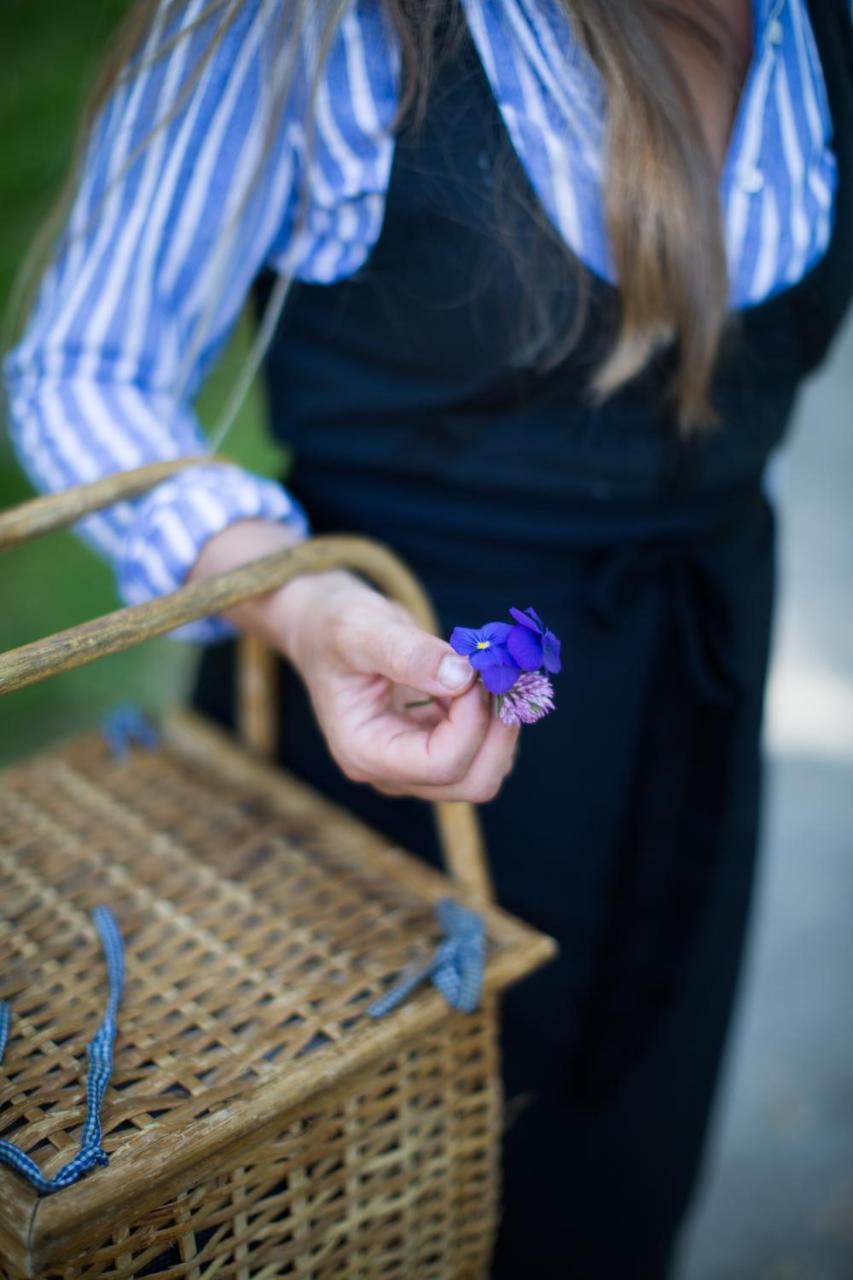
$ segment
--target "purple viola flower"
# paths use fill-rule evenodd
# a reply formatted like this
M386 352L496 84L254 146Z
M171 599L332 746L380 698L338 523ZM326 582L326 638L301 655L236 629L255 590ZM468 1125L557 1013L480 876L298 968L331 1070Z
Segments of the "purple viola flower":
M509 652L523 671L536 671L543 667L549 672L557 673L561 670L560 649L560 641L552 631L548 630L535 610L530 607L523 612L516 608L510 608L509 612L516 621L516 625L511 626L505 642Z
M478 629L455 627L448 640L456 652L469 658L471 665L477 670L486 689L493 694L503 694L511 688L520 674L520 667L506 647L507 636L513 629L510 623L490 622Z
M511 727L534 723L554 709L553 688L548 677L539 672L524 672L518 678L516 682L507 693L497 699L499 716L502 722Z

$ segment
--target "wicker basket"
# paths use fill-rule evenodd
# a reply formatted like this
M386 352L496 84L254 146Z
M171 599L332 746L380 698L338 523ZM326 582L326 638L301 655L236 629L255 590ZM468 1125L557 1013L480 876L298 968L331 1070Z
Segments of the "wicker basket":
M99 734L86 735L6 770L0 777L0 997L10 1000L16 1021L0 1078L0 1134L30 1153L49 1177L77 1147L84 1114L85 1045L104 1011L104 966L89 912L108 902L126 939L127 983L119 1015L115 1068L102 1111L109 1166L50 1196L38 1197L18 1174L0 1167L0 1276L18 1277L302 1277L306 1280L449 1280L486 1275L498 1208L501 1095L496 1047L498 992L552 955L553 943L491 905L475 811L465 804L436 806L450 881L258 756L271 747L268 686L255 651L242 691L242 747L192 713L178 711L162 728L161 746L116 760ZM363 572L432 627L430 606L401 563L373 542L345 537L317 539L219 578L24 647L0 659L0 693L91 660L258 594L299 573L345 563ZM452 1010L434 987L424 986L384 1019L369 1018L365 1009L439 942L433 907L447 893L482 913L488 938L483 998L473 1015ZM0 547L46 531L158 482L176 465L149 468L34 502L0 517Z

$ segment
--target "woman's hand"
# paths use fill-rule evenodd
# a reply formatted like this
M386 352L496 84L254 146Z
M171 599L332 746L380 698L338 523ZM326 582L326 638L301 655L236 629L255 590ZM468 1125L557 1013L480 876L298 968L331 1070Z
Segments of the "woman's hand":
M432 800L467 800L480 804L494 798L514 762L519 730L505 726L493 713L491 697L485 693L469 663L444 642L422 630L403 607L390 601L345 569L300 576L264 598L239 607L228 615L240 626L258 633L293 663L306 685L316 717L330 751L346 776L392 796L410 795ZM229 527L207 544L191 576L194 581L292 545L295 537L283 526L254 520ZM405 706L432 697L427 706Z

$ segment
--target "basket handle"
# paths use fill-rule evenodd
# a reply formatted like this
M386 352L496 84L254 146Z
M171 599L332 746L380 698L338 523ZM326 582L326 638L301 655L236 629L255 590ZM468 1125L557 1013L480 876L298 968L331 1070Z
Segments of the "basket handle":
M425 592L405 563L379 542L355 535L322 535L143 604L127 607L0 655L0 695L128 649L199 618L224 611L251 598L271 592L299 574L344 567L365 574L382 591L406 607L425 630L437 633L436 615ZM186 458L121 473L56 494L40 496L0 514L0 550L64 526L117 501L139 495L186 466L199 463L199 458ZM493 897L478 814L470 803L441 801L433 805L445 865L450 873L480 897ZM240 732L251 748L267 754L274 741L269 712L273 699L271 678L276 663L255 638L246 636L240 646L238 695Z

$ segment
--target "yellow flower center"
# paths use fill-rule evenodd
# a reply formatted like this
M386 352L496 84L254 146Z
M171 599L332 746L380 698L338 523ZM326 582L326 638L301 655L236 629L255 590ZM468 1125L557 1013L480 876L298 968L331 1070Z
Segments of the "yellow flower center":
M476 648L479 650L486 649L491 646L489 640L482 640L476 643Z

